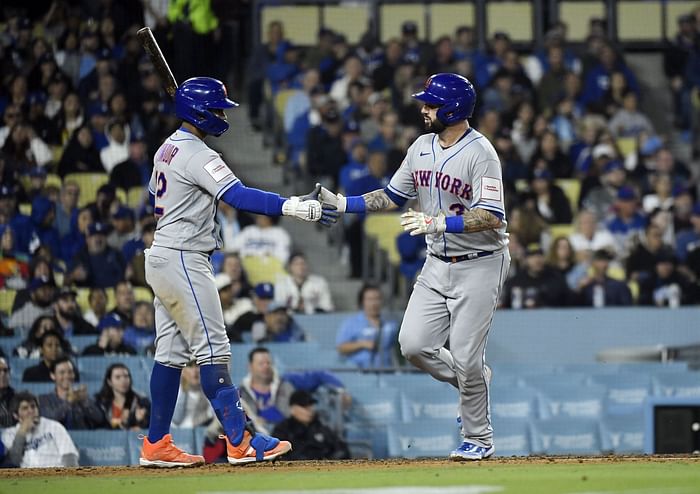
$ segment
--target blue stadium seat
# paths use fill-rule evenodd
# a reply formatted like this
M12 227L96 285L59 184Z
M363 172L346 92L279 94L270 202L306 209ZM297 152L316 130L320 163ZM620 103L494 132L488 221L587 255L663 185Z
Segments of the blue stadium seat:
M600 423L601 439L601 444L603 451L607 452L631 454L631 453L638 454L642 453L644 448L644 415L641 411L637 413L624 415L604 416Z
M618 364L620 372L629 373L635 373L654 374L663 373L684 372L688 370L688 362L675 361L673 362L626 362Z
M350 415L351 421L358 424L371 425L397 423L403 421L401 406L400 390L396 388L386 388L368 387L364 389L358 389L353 396L353 404L350 411Z
M79 462L80 466L108 466L129 465L129 445L127 442L127 432L122 430L73 430L69 432L80 454Z
M180 429L172 428L170 432L172 433L174 443L183 450L191 454L201 454L201 450L197 453L194 430L190 428L184 428ZM144 440L138 436L142 435L146 437L148 430L138 431L134 431L130 430L126 432L126 438L128 442L129 450L129 464L138 466L139 462L140 451Z
M39 383L25 383L23 382L14 387L16 391L28 391L37 396L54 392L55 388L55 384L53 382Z
M296 321L304 330L308 337L309 341L317 342L324 350L331 350L335 351L336 347L336 339L338 328L343 318L336 314L316 314L312 315L294 315Z
M78 353L82 353L83 350L88 346L94 344L97 340L99 336L93 335L75 335L68 337L71 344L76 350Z
M601 386L569 386L556 384L549 386L541 386L538 390L539 416L544 419L555 417L588 418L599 418L604 412L606 389Z
M401 387L402 393L403 416L407 420L414 422L421 420L450 420L454 428L458 412L459 397L457 390L448 384L437 382L426 386L408 387Z
M117 363L121 363L127 366L133 375L135 374L142 375L145 371L141 356L119 356L96 356L78 357L77 362L78 367L81 376L81 380L88 381L97 381L101 382L104 378L106 370L113 364Z
M644 401L651 393L651 378L645 374L619 373L621 374L606 374L592 375L589 381L593 384L603 386L607 389L606 394L606 411L610 414L618 414L641 413Z
M525 376L538 375L549 375L554 373L556 368L554 364L544 363L512 363L501 362L497 363L489 363L489 365L493 371L494 379L501 375Z
M558 386L576 388L582 386L587 378L586 374L580 373L563 373L561 374L553 373L547 374L539 374L525 375L521 377L522 384L539 389L543 387Z
M552 454L595 455L601 453L600 434L598 421L587 419L575 419L568 417L559 417L553 419L533 421L531 425L532 435L532 449L535 454Z
M24 370L35 365L39 364L40 359L29 359L14 357L10 357L11 375L15 378L21 381Z
M522 419L500 418L494 417L493 422L495 451L495 455L503 457L508 456L528 456L531 452L531 436L529 424L529 420Z
M418 458L423 457L445 457L460 444L461 439L458 430L455 426L455 419L431 420L420 419L403 424L390 424L387 429L388 452L390 457Z
M335 373L335 374L343 383L350 394L354 396L357 389L362 390L366 389L368 387L379 387L379 379L378 374L369 372L353 371L344 372Z
M425 372L410 372L406 373L398 372L400 373L381 374L379 378L379 383L380 387L394 387L403 390L410 389L416 387L429 386L432 384L441 384Z
M491 414L494 419L533 419L538 417L537 398L537 391L529 387L514 388L506 386L496 385L492 385L490 389L491 410Z
M620 364L616 363L591 362L589 363L574 363L558 365L555 370L558 374L583 374L587 375L594 374L612 374L620 372Z
M355 423L347 423L345 430L345 437L349 444L352 452L354 449L352 444L358 444L362 445L362 451L369 449L372 453L372 457L376 459L387 458L388 454L387 425L379 424L372 425Z
M683 373L663 373L652 376L652 382L654 395L665 397L671 396L678 397L693 397L700 396L700 372L696 371L690 371Z
M23 340L22 336L17 335L17 336L4 337L0 337L0 346L7 357L12 357L12 352Z

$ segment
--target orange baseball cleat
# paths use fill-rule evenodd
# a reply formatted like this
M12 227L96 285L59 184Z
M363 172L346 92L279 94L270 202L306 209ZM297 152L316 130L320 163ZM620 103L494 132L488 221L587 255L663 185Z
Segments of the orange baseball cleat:
M140 454L139 463L141 466L166 468L175 467L188 467L201 465L205 463L204 457L199 455L191 455L185 452L173 444L172 435L167 434L153 444L145 436Z
M252 435L247 429L242 440L238 446L234 446L225 435L220 436L226 440L228 462L231 464L241 464L259 461L265 461L272 460L288 452L292 449L291 443L287 441L280 441L279 439L261 434ZM259 454L258 450L263 450Z

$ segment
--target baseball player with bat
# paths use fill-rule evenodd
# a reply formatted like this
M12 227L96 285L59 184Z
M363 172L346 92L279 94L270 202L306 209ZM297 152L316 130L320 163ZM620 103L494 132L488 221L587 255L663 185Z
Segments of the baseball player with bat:
M493 435L489 407L490 370L485 364L485 346L501 289L511 263L508 252L501 166L494 147L482 134L470 127L467 118L472 116L476 99L474 88L466 78L453 73L441 73L428 77L422 90L412 96L423 103L422 112L427 133L417 138L387 187L359 196L345 197L322 188L319 197L322 205L336 208L338 212L357 213L388 210L403 206L407 200L417 198L421 212L410 209L401 215L401 225L412 235L426 235L428 256L408 303L399 335L402 354L414 365L431 374L435 379L452 384L459 392L460 417L464 443L449 454L453 460L481 460L494 454Z
M195 77L184 82L175 92L175 112L183 122L180 128L167 138L155 154L149 190L153 197L157 224L152 247L145 252L145 278L155 293L156 329L156 355L150 383L152 406L148 435L144 438L139 465L159 467L191 466L204 463L203 456L188 454L174 445L169 430L178 394L181 370L193 357L200 366L202 387L224 429L229 463L234 464L274 459L290 450L292 444L256 432L250 427L241 405L238 389L232 384L229 372L230 348L210 259L212 251L222 246L219 226L216 220L217 203L222 200L236 209L272 216L286 215L301 220L329 225L337 220L337 214L315 200L319 188L308 196L285 198L276 194L244 186L218 154L207 146L203 140L207 135L220 136L230 127L223 110L239 105L228 98L223 82L207 77Z

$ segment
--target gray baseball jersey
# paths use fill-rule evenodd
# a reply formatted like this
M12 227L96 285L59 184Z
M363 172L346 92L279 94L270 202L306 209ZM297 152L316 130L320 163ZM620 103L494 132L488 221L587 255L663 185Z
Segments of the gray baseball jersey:
M189 132L177 129L160 147L154 157L154 166L148 189L155 197L154 211L158 219L153 245L182 250L191 250L208 252L223 246L219 225L216 218L217 201L232 186L239 181L220 156L200 139Z
M152 247L145 252L145 278L155 294L154 304L156 311L156 361L168 366L183 367L194 357L198 363L226 363L230 356L230 348L209 254L213 250L222 246L220 231L216 218L217 201L238 180L220 156L195 135L180 129L172 134L159 148L154 158L154 168L148 190L155 196L154 211L158 219Z
M420 136L408 150L406 158L387 186L391 192L405 198L417 198L422 212L435 217L441 211L449 216L458 215L476 207L489 210L504 220L500 229L473 233L447 233L426 236L429 256L416 282L405 312L399 335L401 350L410 362L432 375L435 379L452 384L460 392L459 408L464 439L479 446L491 447L493 440L488 398L490 373L485 364L485 350L488 333L501 289L509 269L510 259L508 252L501 168L496 152L486 138L476 130L470 128L457 143L446 149L440 147L436 133ZM453 257L475 252L491 253L484 256L457 262L446 262L433 256Z
M411 145L402 164L392 178L388 186L389 190L404 198L417 198L424 213L435 216L441 211L448 216L459 215L475 207L491 211L503 219L503 226L499 229L467 234L435 234L425 236L429 253L444 256L457 256L478 251L497 251L506 246L507 240L501 166L496 151L488 140L475 129L470 129L457 143L443 150L435 133L421 136Z

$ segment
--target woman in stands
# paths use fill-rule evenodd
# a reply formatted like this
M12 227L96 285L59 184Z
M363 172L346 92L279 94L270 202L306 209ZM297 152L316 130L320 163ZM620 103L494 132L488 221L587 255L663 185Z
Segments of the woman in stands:
M27 337L24 341L13 350L13 355L22 358L37 358L41 357L41 344L43 335L48 331L60 332L54 319L50 316L40 316L34 322L31 327ZM60 346L63 350L63 354L70 355L74 353L73 349L68 341L61 339Z
M173 427L180 428L190 428L206 426L211 422L214 417L213 411L206 396L203 393L200 381L199 367L192 362L188 366L183 369L180 381L180 389L172 421Z
M95 396L95 401L102 410L112 429L141 429L148 428L150 416L150 399L140 395L133 390L131 374L127 366L121 363L114 363L106 370L101 390Z

